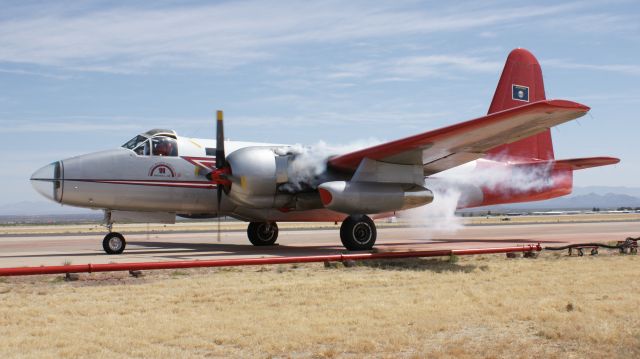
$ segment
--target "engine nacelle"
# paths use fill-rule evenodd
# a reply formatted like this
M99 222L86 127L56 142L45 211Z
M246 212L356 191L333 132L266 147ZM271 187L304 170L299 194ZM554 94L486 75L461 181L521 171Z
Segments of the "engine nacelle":
M287 200L281 196L276 196L277 185L288 181L287 169L289 157L276 155L273 148L269 147L247 147L235 151L229 154L227 158L234 179L230 189L228 196L238 204L252 208L270 208L279 207L278 199L281 203Z
M366 182L332 181L323 183L318 186L322 202L326 208L342 213L353 214L372 214L402 210L421 206L433 202L433 193L429 190L421 186L413 184L380 183Z

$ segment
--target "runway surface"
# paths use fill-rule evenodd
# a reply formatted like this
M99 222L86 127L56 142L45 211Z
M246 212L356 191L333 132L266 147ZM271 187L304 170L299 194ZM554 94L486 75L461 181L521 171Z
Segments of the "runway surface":
M122 255L107 255L102 251L102 235L32 235L5 237L0 238L0 267L10 267L71 264L212 259L247 257L338 254L344 251L339 238L339 225L335 229L319 230L281 230L277 246L257 247L250 245L245 232L223 232L219 243L216 233L181 233L125 234L128 246ZM444 233L424 228L379 228L376 248L387 251L394 250L402 251L413 250L475 248L500 247L539 243L543 246L554 246L569 243L617 241L640 236L640 222L613 222L609 223L576 223L473 226L465 227L453 233Z

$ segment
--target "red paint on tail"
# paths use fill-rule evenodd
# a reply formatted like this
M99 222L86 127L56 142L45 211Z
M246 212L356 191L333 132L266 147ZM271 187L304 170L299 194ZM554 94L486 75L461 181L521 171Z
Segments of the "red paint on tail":
M506 181L495 186L481 186L482 199L477 202L465 203L464 207L470 207L545 200L571 194L573 186L573 171L587 168L617 164L620 159L609 157L598 157L556 160L555 159L550 129L541 133L509 144L499 146L488 152L487 158L491 161L478 162L478 170L485 171L494 169L498 171L507 171L505 178L530 178L535 183L524 185L517 181ZM536 58L526 49L515 49L509 54L488 112L490 114L510 109L534 102L546 100L541 68Z
M509 54L488 112L489 114L517 107L529 103L546 99L541 68L535 56L525 49L515 49ZM530 159L550 160L554 158L554 153L550 130L546 130L545 132L502 146L490 151L489 156L500 158L517 160Z

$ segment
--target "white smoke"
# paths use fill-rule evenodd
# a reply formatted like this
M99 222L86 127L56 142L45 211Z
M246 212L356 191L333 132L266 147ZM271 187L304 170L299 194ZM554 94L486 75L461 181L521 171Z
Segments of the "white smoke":
M407 210L400 213L399 217L407 221L411 226L424 228L429 236L435 233L455 233L463 227L463 222L461 218L455 215L456 210L462 193L457 188L435 187L430 188L434 195L434 201L427 205Z
M552 172L553 166L553 162L544 162L540 164L532 165L518 165L509 161L505 156L494 156L476 163L478 164L473 173L466 181L470 184L485 187L491 190L505 194L515 194L533 191L540 191L554 187Z
M291 146L280 148L275 153L279 155L291 155L291 160L288 167L288 182L280 187L281 190L294 192L302 190L306 187L315 188L322 176L326 171L328 161L331 157L359 150L379 144L380 140L369 138L370 139L361 140L344 145L338 145L330 144L324 141L319 141L315 145L305 146L298 144Z
M535 165L515 165L502 158L494 157L488 160L479 160L445 171L425 180L425 186L434 192L434 200L431 204L402 212L399 216L415 226L425 227L433 232L444 233L454 233L463 227L463 220L455 215L456 210L481 201L483 188L495 193L505 196L522 194L533 191L542 191L553 188L555 182L552 175L553 163L546 163Z

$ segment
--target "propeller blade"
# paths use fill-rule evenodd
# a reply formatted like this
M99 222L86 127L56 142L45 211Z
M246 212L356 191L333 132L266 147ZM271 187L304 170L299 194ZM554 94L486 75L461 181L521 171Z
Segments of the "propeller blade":
M212 179L213 176L217 181L217 228L217 241L221 242L221 227L220 210L223 192L224 188L222 183L219 181L226 165L226 155L224 145L224 136L223 111L217 111L216 132L216 167L215 174L211 173L207 175L207 178Z
M218 210L217 217L217 241L220 242L221 240L221 225L220 220L221 222L220 214L221 200L222 202L223 186L219 183L217 186L217 212Z
M226 163L226 155L224 145L224 134L223 115L223 111L217 111L217 120L216 143L216 167L219 169L225 167Z

